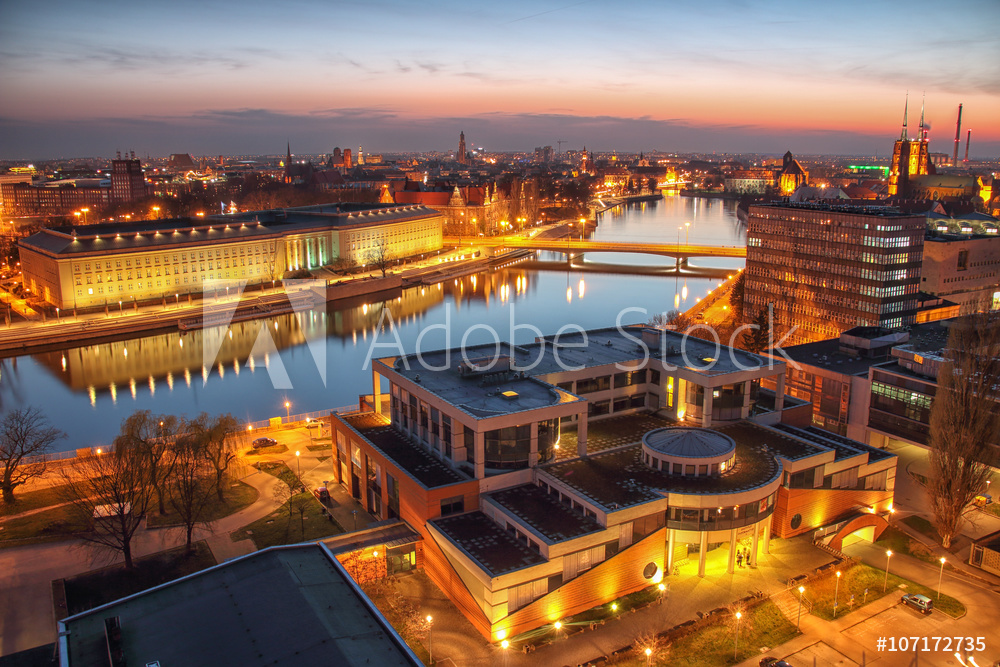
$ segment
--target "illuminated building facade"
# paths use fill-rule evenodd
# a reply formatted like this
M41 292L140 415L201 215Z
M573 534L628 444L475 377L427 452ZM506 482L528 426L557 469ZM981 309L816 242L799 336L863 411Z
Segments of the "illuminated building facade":
M904 112L903 123L900 137L894 144L889 174L888 191L889 196L899 195L905 197L911 197L911 177L935 173L930 160L923 115L922 110L920 125L918 131L918 137L914 140L909 139L907 132L907 103Z
M945 298L959 305L971 304L979 305L985 302L990 309L1000 309L1000 236L994 234L982 235L965 235L946 234L927 237L924 244L924 256L921 274L921 291Z
M916 316L925 230L925 217L916 215L904 215L892 208L880 206L843 206L831 204L786 203L751 206L748 219L745 306L748 313L754 314L770 305L774 307L774 324L782 331L797 327L788 340L792 342L806 342L836 337L841 331L861 325L891 328L912 324Z
M778 183L781 194L786 195L790 195L801 186L808 184L808 173L794 157L789 150L783 157L782 168L778 176Z
M460 135L458 150L456 157L457 162L461 164L468 164L468 154L463 130Z
M25 287L60 309L100 307L120 301L163 299L176 295L201 292L206 280L245 280L252 285L281 280L286 272L315 269L345 257L363 265L373 252L384 246L388 258L406 257L442 248L442 218L438 213L420 206L382 206L332 204L230 215L74 227L48 228L19 242Z
M708 578L735 570L736 549L746 549L752 564L768 553L770 537L800 534L848 517L861 505L885 512L892 499L896 457L835 436L788 425L808 418L808 404L784 399L785 364L768 365L758 356L661 331L638 327L624 330L605 329L537 339L533 344L488 346L382 358L373 363L375 410L331 416L337 481L379 519L402 519L421 535L421 565L483 635L497 641L544 626L660 582L678 567ZM779 389L769 394L758 386L769 378Z

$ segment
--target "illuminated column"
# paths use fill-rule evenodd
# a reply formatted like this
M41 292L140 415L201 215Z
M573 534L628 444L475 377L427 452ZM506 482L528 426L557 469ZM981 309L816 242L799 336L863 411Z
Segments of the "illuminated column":
M700 535L699 565L698 574L699 577L704 577L705 575L706 555L708 543L708 533L703 531Z
M587 446L586 448L588 422L587 421L587 413L583 411L578 417L578 427L577 431L578 437L577 452L578 456L583 457L587 456Z
M529 467L533 467L537 465L539 457L538 450L538 423L533 421L530 425L530 436L529 463Z
M783 373L776 377L777 384L775 402L775 412L780 414L783 409L783 405L785 392L785 374Z
M760 534L760 522L756 522L754 525L753 536L750 558L750 565L756 568L757 560L758 542Z
M771 532L772 523L773 519L773 513L767 518L766 525L764 530L763 551L765 555L769 554L769 544Z
M731 529L731 533L729 550L728 567L727 571L729 574L733 574L735 570L736 547L737 543L737 532L735 528Z
M474 437L475 463L475 475L476 479L481 479L485 478L485 434L481 432L475 432Z
M380 376L373 366L372 372L373 382L373 401L374 407L373 409L376 414L382 414L381 405L381 401Z
M709 387L703 387L703 410L702 427L710 427L712 424L712 417L713 403L714 389Z
M666 563L667 561L666 572L667 575L672 574L673 570L673 566L674 554L676 546L676 530L671 528L672 529L668 529L667 556Z

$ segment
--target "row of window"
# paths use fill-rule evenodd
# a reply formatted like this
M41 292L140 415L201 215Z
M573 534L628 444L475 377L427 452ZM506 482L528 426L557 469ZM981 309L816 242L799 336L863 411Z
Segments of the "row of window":
M170 263L189 262L206 259L206 252L209 259L213 258L213 251L201 249L196 251L184 251L177 253L165 253L161 255L148 255L144 257L126 258L117 258L113 260L115 269L139 267L143 264L147 267ZM230 255L230 246L214 249L214 257L218 259L244 257L251 255L258 255L262 252L273 252L275 247L273 242L269 244L256 244L252 246L241 245L233 248ZM109 272L112 268L112 260L74 263L74 273L88 272L92 270L97 271L105 270Z

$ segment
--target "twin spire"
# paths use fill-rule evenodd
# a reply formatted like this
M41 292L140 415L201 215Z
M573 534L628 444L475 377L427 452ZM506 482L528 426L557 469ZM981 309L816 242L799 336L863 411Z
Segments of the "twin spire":
M920 124L918 132L918 140L922 141L926 140L925 120L924 121L925 101L925 94L922 99ZM902 141L908 141L907 128L908 102L908 93L907 93L904 105L904 112L902 128L900 139Z

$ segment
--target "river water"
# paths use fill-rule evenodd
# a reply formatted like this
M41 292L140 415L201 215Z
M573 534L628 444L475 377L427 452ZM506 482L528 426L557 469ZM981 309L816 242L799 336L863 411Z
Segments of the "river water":
M28 405L37 407L68 436L56 448L63 450L107 444L118 433L121 420L137 409L177 415L228 412L243 420L256 421L280 415L305 413L349 405L371 390L371 372L364 367L367 358L412 351L439 348L492 341L494 330L501 341L530 342L538 333L553 334L566 325L596 328L647 321L653 314L677 308L684 311L723 279L602 273L572 269L536 270L514 265L434 285L330 304L313 311L236 324L212 334L171 332L111 343L88 345L0 361L0 408L5 410ZM746 237L735 216L735 202L697 198L669 197L663 200L619 207L601 214L594 239L632 242L655 241L718 245L744 245ZM582 261L661 269L674 265L672 258L609 253L584 256ZM705 258L690 261L700 267L739 268L744 260ZM212 363L205 363L205 340L219 350ZM559 255L539 259L562 260Z

